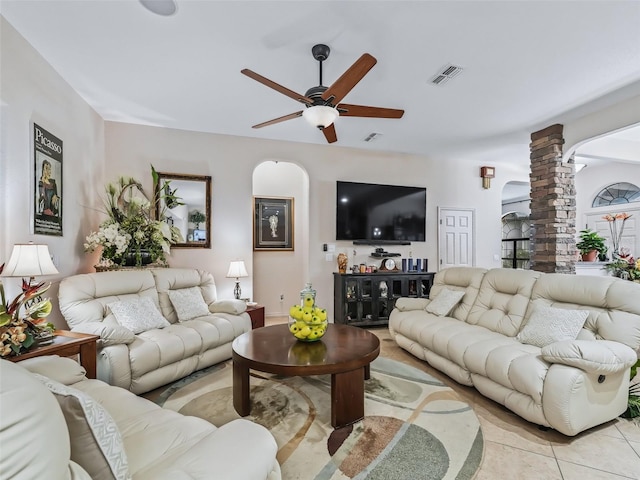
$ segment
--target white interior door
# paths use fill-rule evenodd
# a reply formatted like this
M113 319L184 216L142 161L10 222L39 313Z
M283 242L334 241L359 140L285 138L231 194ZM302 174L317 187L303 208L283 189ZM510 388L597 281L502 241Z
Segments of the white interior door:
M438 207L438 236L439 242L438 249L439 253L438 270L454 266L475 266L475 210L466 208L452 208Z

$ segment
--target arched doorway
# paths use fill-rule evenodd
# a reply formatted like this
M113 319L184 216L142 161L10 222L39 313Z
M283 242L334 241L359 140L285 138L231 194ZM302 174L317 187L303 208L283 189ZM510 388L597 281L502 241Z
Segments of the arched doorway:
M308 249L309 221L309 180L307 172L297 164L278 160L269 160L260 164L253 170L252 191L254 197L293 198L293 250L262 250L253 252L253 284L254 300L264 306L266 317L278 317L287 316L289 307L299 301L299 293L309 279L309 253Z

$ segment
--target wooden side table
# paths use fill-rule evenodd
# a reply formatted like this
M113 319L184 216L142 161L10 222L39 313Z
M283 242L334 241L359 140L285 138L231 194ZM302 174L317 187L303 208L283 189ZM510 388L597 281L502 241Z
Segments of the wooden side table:
M260 305L253 306L247 306L247 312L251 318L252 324L252 329L261 328L259 327L264 327L265 323L265 307Z
M55 330L53 343L47 345L39 346L17 356L5 357L12 362L17 362L31 358L48 355L57 355L66 357L78 355L80 364L85 368L87 378L96 379L97 341L100 337L95 335L72 332L64 330Z

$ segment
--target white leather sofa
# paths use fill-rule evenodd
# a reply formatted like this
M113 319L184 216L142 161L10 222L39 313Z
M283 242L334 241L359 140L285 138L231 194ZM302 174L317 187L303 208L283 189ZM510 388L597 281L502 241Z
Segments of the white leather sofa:
M97 367L97 377L109 384L125 388L137 394L143 393L189 375L193 372L231 358L231 344L235 338L251 329L251 319L246 312L246 304L239 300L218 300L215 284L211 274L197 269L162 268L146 270L115 271L76 275L62 279L59 290L60 310L72 331L99 335ZM168 322L163 328L151 328L136 334L117 320L112 311L114 302L126 302L148 298ZM181 322L169 296L173 292L182 292L197 287L204 310L194 318ZM146 322L147 318L139 318L142 323Z
M84 369L71 359L52 356L25 360L17 364L0 359L0 404L2 408L0 419L0 478L16 480L128 480L209 480L215 478L230 480L281 480L280 466L276 460L277 445L273 437L264 427L243 419L234 420L219 428L202 419L167 410L122 388L110 386L102 381L86 379ZM87 437L77 433L88 426L92 433Z
M640 284L611 277L596 277L541 273L533 271L455 267L437 273L428 299L400 298L390 316L389 331L398 345L464 385L473 386L482 394L500 403L530 422L555 429L570 436L613 419L625 411L627 404L630 368L637 360L640 349ZM567 314L552 309L586 310L588 315L582 327L576 327L577 338L554 342L540 347L517 340L537 310L543 311L545 306L549 312ZM463 291L464 295L451 311L441 316L425 311L444 289L450 291Z

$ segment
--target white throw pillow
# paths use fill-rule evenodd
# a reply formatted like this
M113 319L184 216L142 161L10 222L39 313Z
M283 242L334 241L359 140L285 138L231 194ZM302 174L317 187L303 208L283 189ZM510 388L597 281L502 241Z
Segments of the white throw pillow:
M537 306L524 327L516 337L519 342L540 347L544 347L556 342L568 340L575 340L583 326L589 314L589 310L575 310L565 309L543 306Z
M209 315L209 309L203 297L199 287L191 287L182 289L170 290L167 292L180 322L187 321L199 317Z
M442 316L448 315L454 307L458 304L465 294L465 291L461 290L451 290L444 287L429 303L425 308L426 311L435 315Z
M114 420L106 410L96 401L86 393L60 383L38 374L34 374L53 394L57 399L66 421L71 443L71 460L83 467L93 480L130 480L131 476L129 472L128 463L121 435Z
M212 313L227 313L237 315L241 314L247 310L247 305L245 301L234 299L230 299L228 300L221 300L213 302L210 307L209 311Z
M107 305L110 309L119 324L137 334L156 328L163 328L171 325L162 315L151 299L147 297L140 297L135 299L114 302Z

